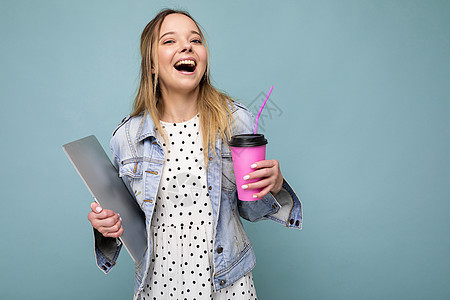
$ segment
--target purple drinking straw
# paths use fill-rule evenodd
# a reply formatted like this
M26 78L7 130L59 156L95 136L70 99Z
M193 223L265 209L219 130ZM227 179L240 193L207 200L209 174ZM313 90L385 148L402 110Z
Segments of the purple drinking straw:
M273 87L272 85L261 107L259 110L258 114L257 114L255 126L254 133L255 135L257 132L258 121L261 113L271 93L273 89Z

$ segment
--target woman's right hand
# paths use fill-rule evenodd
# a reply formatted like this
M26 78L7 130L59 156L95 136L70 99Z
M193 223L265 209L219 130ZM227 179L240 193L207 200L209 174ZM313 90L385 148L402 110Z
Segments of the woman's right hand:
M121 236L123 232L122 222L120 216L112 210L104 209L95 201L91 203L91 211L88 215L88 219L91 223L94 228L101 233L104 237L108 237L117 238Z

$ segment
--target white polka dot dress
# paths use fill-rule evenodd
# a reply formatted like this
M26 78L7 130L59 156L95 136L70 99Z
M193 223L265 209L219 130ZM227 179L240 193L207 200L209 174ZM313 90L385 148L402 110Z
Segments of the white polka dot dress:
M206 172L204 165L202 142L202 137L199 126L199 114L189 120L179 123L169 123L160 121L168 136L169 146L165 145L159 131L156 135L163 145L165 153L165 161L152 220L151 231L153 242L153 249L151 262L148 275L141 298L149 300L160 299L178 299L251 300L256 299L256 293L251 272L250 272L233 284L217 292L213 290L212 278L213 274L213 223L212 208L207 187Z

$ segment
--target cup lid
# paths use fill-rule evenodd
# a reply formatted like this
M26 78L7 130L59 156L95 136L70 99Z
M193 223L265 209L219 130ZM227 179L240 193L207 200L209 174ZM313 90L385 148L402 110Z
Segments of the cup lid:
M239 135L235 135L231 137L229 144L229 146L234 147L252 147L265 145L269 142L265 139L263 134L241 134Z

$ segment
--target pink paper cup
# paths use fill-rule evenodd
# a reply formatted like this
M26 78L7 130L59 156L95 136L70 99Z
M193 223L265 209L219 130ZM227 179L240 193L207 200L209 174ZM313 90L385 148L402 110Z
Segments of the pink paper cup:
M267 141L262 134L242 134L232 136L229 144L230 146L232 157L238 195L239 200L244 201L255 201L263 198L253 198L253 194L261 192L263 188L253 189L242 189L242 185L259 181L261 178L245 180L242 177L256 170L250 167L254 163L265 159L266 147Z

